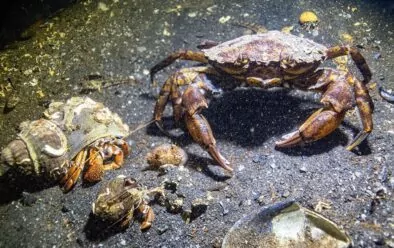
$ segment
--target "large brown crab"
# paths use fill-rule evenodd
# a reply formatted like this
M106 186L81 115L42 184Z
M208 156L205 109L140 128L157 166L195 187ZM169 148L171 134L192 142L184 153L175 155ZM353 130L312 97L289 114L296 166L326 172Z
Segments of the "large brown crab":
M212 157L224 168L231 171L230 164L219 152L215 144L215 140L208 122L201 114L201 110L208 107L204 94L217 90L205 77L210 74L231 77L250 86L263 88L280 87L292 87L304 90L314 90L322 93L321 102L323 106L309 117L296 131L282 137L282 140L275 144L279 147L289 147L301 143L315 141L324 137L336 129L344 118L346 112L356 104L361 117L363 129L354 139L346 149L350 150L359 145L369 134L373 128L372 118L373 104L366 85L371 79L371 72L364 58L356 48L348 46L336 46L328 48L311 40L277 31L269 31L265 33L244 36L218 44L208 42L200 46L202 51L180 50L171 54L152 68L150 72L152 83L154 74L179 59L197 61L211 66L185 68L180 70L168 78L162 87L155 107L154 118L160 128L162 115L169 97L173 104L174 115L176 120L185 119L187 128L193 139L209 152ZM356 79L352 74L329 68L318 68L321 63L330 59L349 54L364 77L362 82ZM184 85L188 87L182 92L179 87Z

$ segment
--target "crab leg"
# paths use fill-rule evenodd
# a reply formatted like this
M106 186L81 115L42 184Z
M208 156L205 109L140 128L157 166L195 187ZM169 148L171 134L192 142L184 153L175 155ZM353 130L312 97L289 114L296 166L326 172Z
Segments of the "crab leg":
M170 95L173 103L174 113L175 120L179 120L184 117L187 128L193 139L202 147L224 168L231 171L230 163L221 155L216 146L216 142L213 136L211 128L208 122L200 113L203 108L207 108L208 104L202 92L200 91L215 93L221 90L212 85L206 77L206 74L216 75L218 74L214 68L203 66L205 67L199 67L187 68L180 70L174 74L166 81L161 90L160 95L155 106L154 117L159 128L162 130L161 120L164 109ZM183 85L189 85L182 95L178 87Z
M374 109L374 106L371 98L365 85L356 79L355 80L354 85L354 89L356 98L356 102L363 128L363 131L358 134L353 140L350 145L346 147L347 150L351 150L355 147L359 145L363 140L367 138L370 133L372 132L373 126L372 114Z
M142 215L141 220L140 229L142 230L146 230L151 227L155 217L154 213L152 209L149 205L145 204L141 204L136 210Z
M67 172L67 174L61 179L60 184L64 192L67 192L72 189L73 186L75 185L84 166L85 161L87 156L87 149L84 149L78 153L75 158L74 162Z
M372 120L371 115L373 110L373 106L366 87L353 76L349 73L344 73L334 70L327 69L318 71L306 80L317 80L314 85L310 89L316 90L324 92L321 101L324 106L309 117L303 125L296 131L282 137L282 140L275 144L279 147L288 147L303 143L313 142L326 136L336 129L340 124L344 118L346 111L352 108L352 98L353 100L351 85L355 87L356 102L360 112L364 129L347 148L348 150L352 149L368 136L372 129Z
M186 109L185 118L185 122L189 132L193 139L203 148L208 151L212 158L221 166L225 169L229 171L234 171L230 166L230 162L228 161L221 155L216 146L216 141L213 135L212 130L208 122L200 112L204 108L208 107L207 103L204 97L201 93L198 88L191 85L185 91L182 98L183 104Z
M182 118L183 114L181 93L178 87L185 85L189 85L195 81L197 77L204 77L203 74L212 74L216 75L218 74L213 68L204 66L202 67L185 68L178 71L169 77L166 81L162 87L157 101L155 106L154 113L154 119L159 129L165 133L168 133L163 129L161 121L164 110L169 98L171 99L173 105L174 117L177 122ZM217 90L215 87L207 83L206 82L202 87L209 91L213 91Z
M327 59L331 59L337 57L350 54L357 67L360 71L362 74L364 79L362 83L366 84L371 80L372 74L370 69L365 59L362 55L357 48L353 47L345 46L337 46L329 48L326 52Z
M179 59L184 60L189 60L207 64L208 62L203 52L198 51L184 50L179 50L171 54L166 58L157 64L153 67L152 67L150 71L151 83L153 83L154 75L159 71L173 63L175 61Z

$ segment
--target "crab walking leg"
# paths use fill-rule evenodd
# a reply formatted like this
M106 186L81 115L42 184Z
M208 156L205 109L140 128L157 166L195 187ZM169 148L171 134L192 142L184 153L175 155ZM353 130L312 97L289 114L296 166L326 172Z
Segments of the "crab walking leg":
M72 165L67 172L67 174L61 179L60 184L64 192L67 192L72 189L72 188L75 184L76 183L83 168L87 157L87 149L83 149L83 150L79 152L76 156Z
M336 129L344 119L346 111L352 108L352 98L353 100L351 85L352 81L356 79L349 73L343 73L339 71L329 69L319 70L305 81L309 83L315 82L310 89L322 91L323 95L321 101L321 103L325 106L314 113L300 126L298 130L282 137L283 140L276 143L277 147L290 147L299 144L312 142L320 139L328 135Z
M369 94L366 86L358 80L354 78L354 90L356 98L356 102L360 117L363 128L363 130L355 137L351 143L346 149L351 151L355 147L359 145L363 140L367 138L370 133L372 132L373 126L372 114L374 109L374 106L371 98Z
M208 107L207 103L204 97L201 93L198 88L191 85L184 92L182 100L183 104L186 109L185 118L185 122L188 130L194 141L198 143L203 149L207 150L213 159L218 162L220 166L229 171L234 171L230 166L230 162L228 161L221 155L216 146L216 141L213 135L212 130L208 122L200 112L204 108Z
M151 83L153 83L154 77L155 74L159 71L168 66L174 62L179 59L182 60L189 60L207 64L208 62L203 52L198 51L184 50L179 50L171 54L166 58L157 64L153 67L152 67L150 71Z
M142 230L146 230L151 227L155 217L154 213L152 209L149 205L145 204L141 204L136 210L142 215L141 220L140 229Z
M334 47L329 48L326 52L327 59L331 59L337 57L350 54L352 59L355 63L357 67L360 71L362 74L364 79L362 83L366 84L371 80L372 74L370 69L365 59L362 55L357 48L353 47L345 46L336 46Z

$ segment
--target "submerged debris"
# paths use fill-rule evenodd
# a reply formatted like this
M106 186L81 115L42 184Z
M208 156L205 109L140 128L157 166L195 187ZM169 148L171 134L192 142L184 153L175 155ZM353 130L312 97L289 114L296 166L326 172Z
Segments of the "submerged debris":
M391 91L386 90L381 87L379 87L379 93L382 98L387 101L391 103L394 103L394 93L390 90Z
M237 221L224 238L222 248L244 247L246 244L248 247L285 248L301 247L306 248L313 247L328 248L341 248L350 247L352 244L350 237L339 228L335 223L316 213L301 206L297 203L293 201L285 201L265 207L260 210Z
M103 89L124 84L129 85L135 84L136 82L135 78L133 77L125 79L113 79L115 78L106 79L102 76L100 75L96 75L92 74L85 77L81 84L82 90L81 88L81 93L87 93L96 91L101 92Z

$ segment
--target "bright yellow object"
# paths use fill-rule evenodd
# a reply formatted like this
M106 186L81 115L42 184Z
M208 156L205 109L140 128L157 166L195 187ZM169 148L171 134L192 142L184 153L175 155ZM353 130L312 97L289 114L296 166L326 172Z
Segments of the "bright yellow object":
M310 11L305 11L300 15L299 20L300 24L314 23L319 21L318 17L317 16L314 12Z

